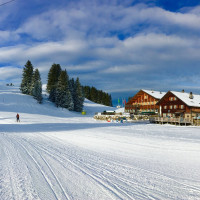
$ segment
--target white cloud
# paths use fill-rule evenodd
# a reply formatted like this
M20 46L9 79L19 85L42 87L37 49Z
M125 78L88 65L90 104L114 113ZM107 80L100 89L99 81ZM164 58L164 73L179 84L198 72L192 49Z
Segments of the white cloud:
M131 64L133 65L127 65L117 66L113 66L101 71L101 73L110 74L127 74L128 71L128 73L141 72L145 72L145 71L147 67L148 66L141 65L135 64L137 65Z
M4 66L6 67L1 67L0 70L0 78L1 76L0 80L3 80L15 78L16 76L20 76L22 72L22 71L21 69L10 66Z
M6 44L7 42L16 41L20 39L19 35L14 32L10 31L1 31L0 29L0 44Z
M68 70L74 73L90 72L107 75L127 73L127 77L131 73L138 73L142 70L147 72L158 69L173 69L176 64L176 69L183 68L187 71L188 63L192 60L199 61L200 47L200 41L189 39L181 38L177 36L167 36L163 34L148 34L146 35L138 35L134 37L130 37L123 41L117 40L114 38L105 38L105 40L101 39L104 43L99 42L99 40L91 39L87 41L79 40L73 40L54 42L38 43L34 45L23 45L0 48L0 61L6 63L11 62L11 63L23 66L28 59L30 59L35 67L41 68L42 72L47 74L48 71L52 63L59 63Z
M83 4L82 2L72 6L67 6L62 9L58 9L50 10L39 15L29 18L17 31L17 33L24 33L28 34L34 38L38 39L57 40L66 38L81 38L91 36L104 36L112 34L112 32L119 31L123 33L127 33L132 34L132 30L141 24L144 24L143 31L149 28L154 29L155 26L160 27L160 31L166 29L174 31L178 28L185 29L193 29L196 31L200 31L199 23L200 25L200 16L193 12L184 13L178 12L176 13L164 10L164 9L156 7L148 7L143 4L138 5L130 7L123 6L110 4L100 5L99 6L91 4Z
M0 48L0 62L23 67L28 59L41 71L44 84L46 81L47 73L52 63L58 63L70 73L75 76L79 76L85 84L90 82L94 84L101 85L110 90L118 88L125 91L128 85L134 85L134 87L155 85L161 82L165 85L170 84L169 75L173 84L177 81L184 83L191 72L195 73L194 79L199 76L198 67L200 60L200 48L199 31L200 17L198 13L199 8L193 9L183 12L174 13L157 7L148 7L143 4L130 7L113 3L109 4L101 5L97 3L85 3L70 4L62 8L55 8L27 19L15 30L0 31L0 39L7 41L13 41L17 40L18 44L12 46ZM126 36L121 41L117 36L121 34ZM18 73L12 76L21 78ZM125 78L127 80L116 82L116 80L121 80ZM26 36L26 42L24 39L24 33ZM177 80L172 81L173 78Z

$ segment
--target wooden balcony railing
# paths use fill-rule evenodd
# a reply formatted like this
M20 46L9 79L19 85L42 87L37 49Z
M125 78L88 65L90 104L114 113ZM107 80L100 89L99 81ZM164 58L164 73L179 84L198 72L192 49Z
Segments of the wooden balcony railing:
M182 118L176 118L160 117L153 117L148 120L152 123L158 123L163 124L167 123L169 124L184 125L193 125L193 121L192 119Z

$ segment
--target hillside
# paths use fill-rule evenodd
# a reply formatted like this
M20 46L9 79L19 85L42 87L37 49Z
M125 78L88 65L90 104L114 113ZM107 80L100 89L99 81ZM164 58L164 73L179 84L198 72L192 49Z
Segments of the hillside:
M107 107L93 103L87 100L83 103L88 114L84 117L79 113L71 112L57 108L45 97L44 104L40 105L30 96L22 95L16 87L4 87L0 86L0 199L3 200L79 200L123 200L178 200L176 199L184 200L188 199L192 200L196 200L200 199L200 173L199 169L200 163L200 127L180 127L165 125L157 125L146 123L112 123L95 121L92 117L95 112L107 110ZM17 111L21 117L21 122L17 123L15 117Z
M43 104L38 104L31 96L25 95L20 92L18 87L4 86L0 86L0 114L1 118L5 118L4 122L10 123L14 123L15 119L16 113L19 113L21 118L21 123L32 123L41 122L39 115L44 115L44 123L49 123L53 121L60 123L60 118L66 122L72 118L80 118L76 120L84 122L87 120L91 121L91 117L97 112L101 112L108 109L110 110L114 110L114 108L109 107L102 105L97 104L85 99L84 106L84 110L86 110L87 114L86 116L83 116L79 113L75 112L71 112L65 109L57 108L53 103L49 101L45 92L43 96L44 99ZM84 121L80 120L84 118ZM90 119L85 119L88 118Z

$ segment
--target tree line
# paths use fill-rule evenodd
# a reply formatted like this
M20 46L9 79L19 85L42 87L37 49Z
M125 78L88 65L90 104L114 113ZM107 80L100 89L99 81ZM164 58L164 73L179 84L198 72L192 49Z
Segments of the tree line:
M105 105L110 106L112 106L112 100L111 95L107 93L102 91L103 90L99 90L94 87L87 86L83 86L84 93L85 97L86 98L96 103Z
M75 81L74 79L69 77L67 71L62 69L60 65L54 63L51 67L48 73L47 84L46 90L49 95L49 100L53 102L58 107L66 108L71 111L81 112L83 108L84 97L94 102L108 106L112 106L112 100L111 95L102 91L103 90L98 90L94 87L86 86L81 85L78 76ZM22 80L20 87L21 93L33 96L38 102L38 103L42 103L43 98L42 97L42 84L39 70L34 68L30 60L28 60L23 69Z
M73 78L71 80L69 77L66 70L62 70L60 65L58 64L53 64L49 71L48 75L47 86L47 91L49 94L49 99L56 104L57 107L60 107L65 108L71 111L74 111L81 112L83 108L84 96L82 89L82 87L78 77L75 81Z

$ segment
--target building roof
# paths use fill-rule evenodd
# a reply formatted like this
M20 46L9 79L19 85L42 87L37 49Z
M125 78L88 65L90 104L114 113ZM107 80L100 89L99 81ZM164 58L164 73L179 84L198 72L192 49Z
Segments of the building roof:
M187 105L193 107L200 107L200 95L193 94L193 99L189 98L190 94L190 93L181 92L169 91L181 100Z
M148 94L157 99L161 99L166 93L166 92L155 91L151 90L145 90L143 89L141 90Z
M141 89L142 90L138 90L140 91L134 95L126 104L126 106L131 105L133 100L134 100L134 99L141 91L151 96L156 99L160 100L166 93L166 92L155 91L151 90L147 90Z

